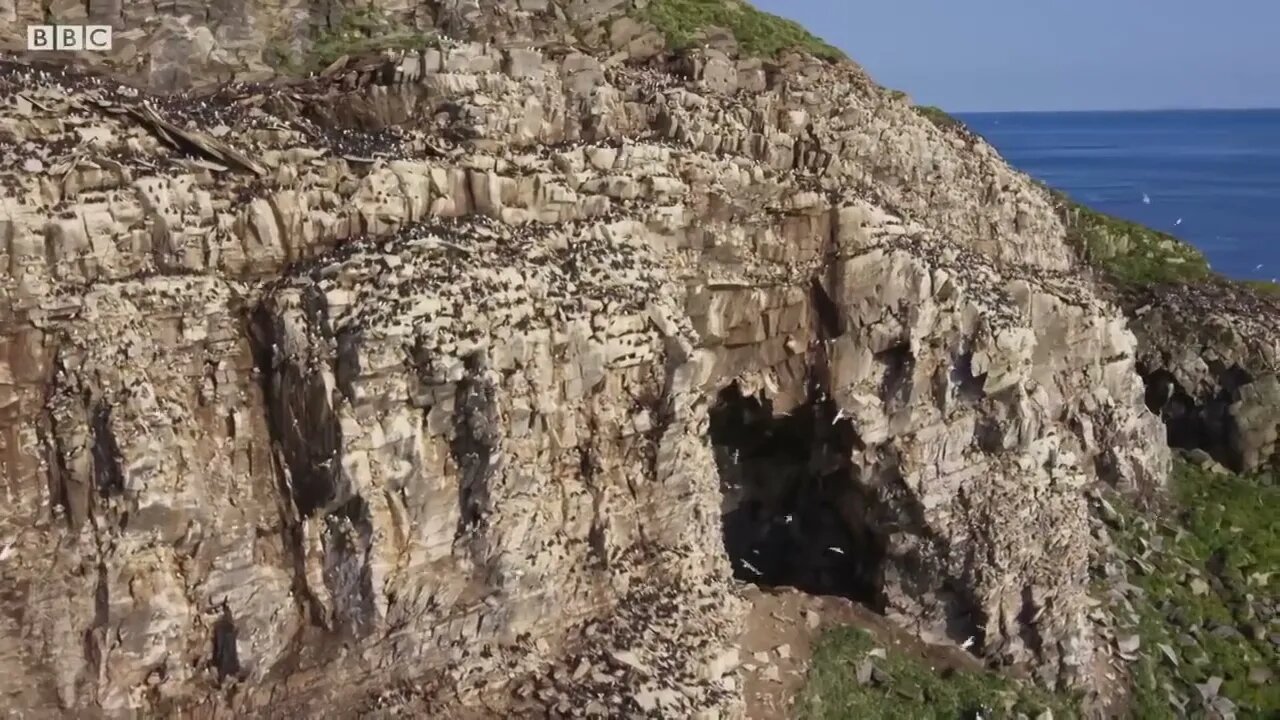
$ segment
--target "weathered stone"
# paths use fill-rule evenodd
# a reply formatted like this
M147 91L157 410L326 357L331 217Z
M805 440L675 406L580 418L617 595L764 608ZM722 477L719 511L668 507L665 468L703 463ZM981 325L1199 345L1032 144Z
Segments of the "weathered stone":
M396 20L453 34L439 49L352 59L333 75L286 87L226 86L217 97L151 96L101 80L0 67L0 91L24 101L0 107L0 184L0 465L9 501L0 512L5 580L23 591L0 597L0 670L9 707L114 716L179 714L201 704L234 714L354 714L372 696L426 716L451 716L426 701L467 705L496 674L529 681L498 693L514 715L561 706L624 716L648 705L667 717L736 717L742 700L732 642L742 618L721 533L722 493L707 401L733 385L781 414L830 407L821 425L858 437L827 463L867 499L847 505L846 529L885 532L887 563L876 580L890 616L924 632L941 632L960 610L988 628L985 644L1013 663L1039 662L1086 687L1096 681L1085 581L1090 539L1083 487L1092 479L1145 487L1163 477L1162 427L1143 407L1133 335L1079 269L1047 196L981 142L961 143L878 91L857 67L788 54L768 73L724 37L668 66L619 63L592 54L559 12L602 28L598 43L638 56L663 49L653 29L619 21L625 4L519 2L390 7ZM100 61L155 88L207 84L256 70L269 28L306 28L312 11L256 6L215 30L194 25L193 13L123 14L147 31L118 41L133 54ZM218 143L182 141L140 110L145 99L164 122ZM455 688L391 697L436 672ZM815 376L828 377L825 398L812 396ZM692 84L667 71L695 68Z

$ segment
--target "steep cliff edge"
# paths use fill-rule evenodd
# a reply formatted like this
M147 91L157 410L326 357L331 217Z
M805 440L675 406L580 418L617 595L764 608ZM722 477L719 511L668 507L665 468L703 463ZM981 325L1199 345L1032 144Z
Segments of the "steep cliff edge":
M1161 484L1169 463L1159 419L1145 408L1135 341L1117 304L1099 296L1048 196L977 139L942 131L849 63L785 51L768 60L739 53L733 34L704 28L691 47L671 52L638 3L519 1L383 6L387 18L435 33L431 47L340 59L321 77L160 96L90 76L9 62L0 65L0 467L5 489L0 685L9 707L39 712L274 714L414 708L457 717L544 712L566 716L734 717L742 711L734 639L743 617L733 577L854 595L924 638L964 642L992 662L1033 669L1045 684L1108 693L1112 649L1090 619L1088 486L1096 482L1146 490ZM115 70L160 87L178 82L153 47ZM223 46L265 50L261 32L231 43L236 19L204 26ZM301 10L253 5L244 17L283 23Z
M1139 340L1139 368L1148 387L1147 404L1161 415L1169 429L1169 443L1175 447L1206 451L1218 462L1238 472L1280 468L1280 286L1272 282L1239 282L1214 274L1202 252L1178 238L1092 211L1054 193L1072 242L1089 262L1099 268L1102 281L1125 312Z

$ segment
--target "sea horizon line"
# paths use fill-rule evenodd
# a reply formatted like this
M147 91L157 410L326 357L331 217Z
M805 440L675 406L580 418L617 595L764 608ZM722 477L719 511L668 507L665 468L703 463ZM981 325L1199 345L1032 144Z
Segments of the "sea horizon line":
M1048 114L1124 114L1147 113L1183 113L1234 112L1280 112L1280 106L1255 106L1253 107L1186 107L1140 108L1123 109L1119 108L1089 109L1031 109L1009 110L954 110L942 109L952 114L974 116L979 115Z

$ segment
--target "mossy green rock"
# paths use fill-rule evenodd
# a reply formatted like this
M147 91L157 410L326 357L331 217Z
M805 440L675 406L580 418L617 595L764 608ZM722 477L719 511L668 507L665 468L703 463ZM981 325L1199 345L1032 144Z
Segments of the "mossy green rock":
M1135 587L1115 609L1118 619L1130 621L1141 642L1135 663L1131 666L1133 693L1131 704L1134 717L1171 717L1178 702L1193 716L1205 713L1203 692L1211 688L1237 708L1241 717L1276 717L1280 712L1280 684L1259 681L1258 668L1280 668L1280 649L1272 638L1280 629L1280 513L1280 487L1274 474L1237 475L1223 472L1207 461L1201 466L1179 460L1173 469L1170 504L1158 510L1155 523L1132 506L1122 506L1125 522L1117 523L1112 533L1119 552L1130 568L1128 581ZM1099 591L1106 592L1114 584L1101 581Z

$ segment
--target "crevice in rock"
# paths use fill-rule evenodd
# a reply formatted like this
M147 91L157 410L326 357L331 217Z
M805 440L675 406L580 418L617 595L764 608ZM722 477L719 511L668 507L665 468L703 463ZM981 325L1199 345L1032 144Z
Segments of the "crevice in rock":
M1024 587L1022 593L1022 604L1018 617L1020 636L1025 645L1039 658L1043 656L1044 642L1037 623L1043 608L1036 602L1031 587Z
M49 466L48 481L51 508L62 512L69 528L74 530L79 528L88 516L88 491L77 493L70 485L72 483L83 488L81 483L76 483L66 465L63 444L56 431L57 422L53 414L46 409L40 427L44 451Z
M987 625L989 621L970 588L973 584L949 578L942 582L940 588L936 594L936 599L945 612L945 629L948 639L965 649L975 653L978 649L986 649L988 632ZM1001 628L1001 633L1007 633L1011 629ZM919 577L928 577L928 573L921 572Z
M843 333L843 322L839 307L831 297L823 283L815 277L811 282L811 295L814 308L824 337L832 338L837 337Z
M451 454L459 469L459 518L457 537L465 536L482 522L489 503L488 488L492 462L500 440L500 434L497 425L496 390L484 377L486 363L483 354L475 353L465 360L466 374L459 383L455 397L453 425L455 432L450 444Z
M298 599L300 612L315 626L327 628L328 623L322 606L308 585L307 580L302 520L307 516L303 513L290 477L289 458L285 446L286 434L281 426L287 415L278 408L277 399L281 391L276 385L275 367L276 356L274 324L268 311L260 307L248 318L246 331L259 381L259 390L266 412L265 422L272 447L271 471L277 486L276 501L280 519L281 542L292 573L291 586L294 597Z
M913 390L913 379L915 364L915 358L908 343L901 343L874 355L875 360L886 368L880 394L890 408L904 407L909 401Z
M111 407L103 402L94 408L92 423L92 449L94 482L101 497L105 499L122 494L124 489L124 480L120 462L121 453L111 428Z
M355 403L355 380L359 378L361 370L359 349L363 342L363 330L359 328L344 328L336 333L336 348L334 368L336 385L350 403Z
M223 603L221 616L213 625L212 652L212 664L221 683L229 677L234 678L239 675L241 668L238 652L238 630L229 606Z
M604 503L603 492L597 481L599 466L596 447L596 439L598 428L594 416L589 421L587 440L578 446L579 464L579 474L592 499L592 524L588 534L588 544L592 554L601 565L607 569L609 565L602 511Z
M83 638L83 654L86 666L94 673L98 672L106 657L105 635L110 615L110 592L107 565L100 559L98 564L96 581L94 591L94 615L92 623L89 628L85 630Z
M986 415L982 415L977 420L975 426L975 443L982 452L990 455L999 454L1005 450L1005 429L1000 418Z
M373 542L373 528L368 506L363 497L357 495L325 517L324 542L324 581L333 600L334 629L347 636L358 639L366 637L376 626L373 584L369 556Z
M268 412L267 423L274 443L283 455L284 465L283 492L295 505L298 521L314 516L337 501L338 476L341 471L341 449L343 445L341 426L331 407L333 400L319 376L303 366L304 358L284 358L280 344L280 329L266 310L260 310L252 328L255 359L260 372L263 396Z
M657 479L659 468L658 468L660 448L663 438L674 420L673 410L670 403L667 389L647 388L636 398L636 406L647 414L650 426L644 434L647 441L641 447L645 455L646 477Z
M956 397L964 403L975 404L983 399L986 394L984 388L987 377L986 373L976 375L973 371L972 363L973 355L969 350L956 356L950 371L950 378L952 386L956 389Z

